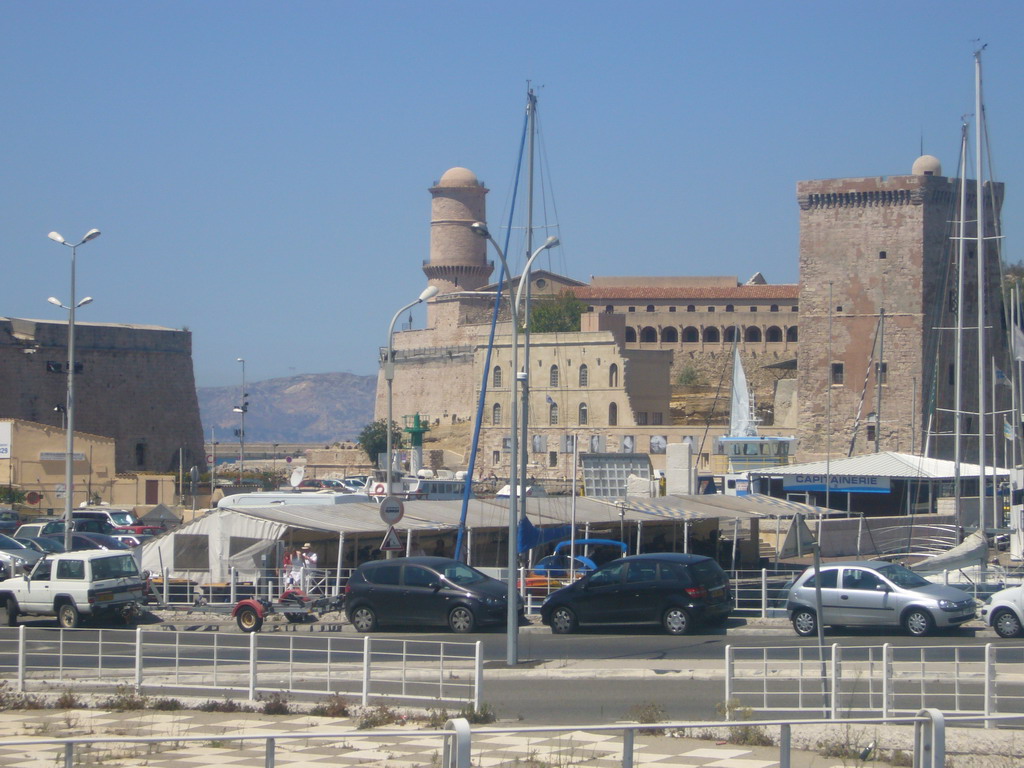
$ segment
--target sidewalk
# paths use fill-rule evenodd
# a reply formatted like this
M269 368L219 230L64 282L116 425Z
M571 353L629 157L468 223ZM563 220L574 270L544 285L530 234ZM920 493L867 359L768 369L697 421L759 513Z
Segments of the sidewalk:
M386 726L386 734L377 735L371 730L358 730L354 718L318 718L307 715L216 714L193 711L163 712L153 711L46 710L0 712L0 767L49 768L63 761L62 745L5 745L14 738L55 739L70 735L94 740L76 751L75 764L191 768L215 764L226 766L263 766L267 736L291 733L325 734L323 738L277 739L275 766L294 768L369 766L404 768L439 766L443 748L441 733L414 724L404 727ZM617 768L622 760L622 734L618 731L587 732L569 728L563 732L476 733L472 741L472 765L484 768L567 768L584 765L595 768ZM699 734L638 734L634 747L634 765L658 768L773 768L779 764L779 748L728 744L726 733L714 734L709 730ZM852 755L873 742L889 756L898 749L897 762L908 759L913 745L911 727L845 725L840 722L829 726L795 727L791 765L795 768L821 768L890 765L886 762L863 762ZM1008 730L947 729L947 765L977 768L1009 768L1021 765L1020 754L1024 753L1024 732ZM98 743L105 737L130 737L160 736L172 739L199 737L199 742L166 742L160 746ZM834 754L841 749L852 751L845 756L822 756L822 745L827 745ZM234 740L243 734L260 736L261 740L240 744ZM474 727L473 732L503 727L499 724Z

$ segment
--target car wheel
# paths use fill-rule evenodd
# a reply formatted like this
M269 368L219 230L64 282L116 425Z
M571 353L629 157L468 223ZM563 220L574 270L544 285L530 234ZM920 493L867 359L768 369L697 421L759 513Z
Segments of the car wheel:
M992 619L992 627L999 636L1003 638L1015 638L1022 636L1022 625L1020 620L1012 610L1006 609L1001 609L995 613Z
M570 608L563 606L554 610L551 615L550 622L552 633L557 634L569 634L574 632L578 626L578 622L576 616Z
M7 599L6 604L6 617L5 622L6 626L12 627L17 626L17 621L19 612L16 600L12 597Z
M903 618L903 626L906 632L911 635L917 637L921 637L930 633L934 627L934 622L930 613L923 609L915 608L907 612Z
M359 606L353 610L349 618L352 625L359 632L364 633L374 631L377 627L377 620L374 611L370 608L366 606Z
M244 606L238 610L236 617L236 623L240 630L246 633L258 632L261 628L263 624L263 618L256 609L251 606Z
M457 606L450 611L448 618L448 623L451 630L457 633L468 633L474 630L476 623L475 617L472 611L468 608L464 606Z
M684 609L676 607L671 607L664 613L662 623L666 632L672 635L684 635L688 633L692 626L692 621L688 612Z
M66 629L78 628L81 622L79 610L71 603L62 603L58 609L57 617L59 626Z
M794 630L799 636L804 637L812 636L817 634L818 627L816 614L812 611L807 609L797 609L792 616L792 623Z

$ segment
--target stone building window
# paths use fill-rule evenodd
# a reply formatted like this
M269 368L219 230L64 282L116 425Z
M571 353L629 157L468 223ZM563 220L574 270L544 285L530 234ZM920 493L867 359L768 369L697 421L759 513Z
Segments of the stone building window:
M617 404L613 402L609 404L608 413L608 426L617 426Z
M558 425L559 421L558 405L555 403L549 403L549 425Z
M880 384L884 385L887 384L887 362L882 362L877 364L876 365L876 381Z
M735 341L736 339L737 330L735 326L729 326L724 329L723 337L725 342L730 343Z
M663 425L663 412L651 412L651 425Z
M646 343L653 343L657 341L657 332L653 327L647 326L642 329L641 332L640 341Z
M588 387L589 377L589 372L587 364L582 364L579 368L579 387L584 388Z
M752 326L747 328L744 335L745 337L744 341L752 343L760 342L762 337L760 328L756 326Z
M831 384L838 386L843 385L844 381L844 363L832 363L831 368Z
M678 333L675 327L669 327L663 328L661 335L661 341L664 343L676 343L678 340Z
M588 409L586 403L580 403L578 410L578 425L588 425Z
M625 331L625 341L628 343L635 343L637 339L636 333L635 329L631 327L627 327Z
M548 454L548 465L550 468L554 468L558 466L558 451L549 451Z
M612 363L609 368L609 387L618 387L618 368L617 364Z
M751 306L750 308L750 312L757 312L757 307L755 306Z
M137 467L145 467L146 451L145 453L146 444L141 442L135 444L135 458Z
M656 310L655 309L654 305L647 305L646 307L646 311L649 312L653 312Z
M497 449L492 452L492 466L496 466L500 464L501 454Z
M769 311L772 312L778 312L779 310L779 306L777 305L771 305Z
M648 425L648 416L647 412L636 412L636 423L639 425Z
M716 311L716 307L714 306L708 306L706 311L710 313L714 313Z
M721 338L721 333L717 327L709 327L704 329L704 339L705 343L718 343Z
M687 312L694 312L697 310L696 309L695 305L688 305L687 308Z
M683 329L683 341L689 343L694 343L699 341L699 332L697 328L692 326L689 326Z
M786 342L798 342L798 330L797 326L791 326L786 329Z
M879 251L878 257L881 261L881 259L886 259L887 257L887 252L883 250L884 251Z
M559 387L559 370L557 365L551 365L549 373L549 386L554 387Z
M606 305L605 309L605 313L611 314L614 313L614 309L613 305Z
M781 342L783 337L782 330L776 326L770 326L765 333L765 338L766 342L773 343Z
M502 421L502 409L500 403L494 403L492 410L492 425L501 425Z
M634 306L630 306L629 308L628 306L628 312L632 312L631 313L636 311L636 309Z
M727 312L734 312L734 305L726 305L725 310Z
M677 307L675 306L670 306L668 311L671 312L675 312L677 311Z
M797 312L800 310L799 309L798 305L794 305L791 307L791 311L793 312Z
M500 388L502 385L502 370L500 366L495 366L493 370L492 379L492 388Z

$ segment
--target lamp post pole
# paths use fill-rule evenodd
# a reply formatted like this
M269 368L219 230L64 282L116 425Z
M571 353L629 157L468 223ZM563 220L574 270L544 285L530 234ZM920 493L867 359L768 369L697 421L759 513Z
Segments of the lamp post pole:
M535 258L542 252L558 244L558 238L551 237L529 257L520 280L518 291L513 295L511 279L509 283L511 324L511 350L512 388L510 402L510 441L508 551L507 622L506 664L514 667L518 662L518 604L517 595L518 525L518 498L519 494L518 461L518 425L517 382L521 380L518 368L518 352L519 322L518 303L522 294L524 279L528 279L529 270ZM498 254L506 275L511 276L504 252L491 235L485 223L476 222L470 226L472 230L489 241ZM523 372L522 379L526 388L527 373Z
M73 473L74 453L74 387L75 365L75 309L91 302L93 298L87 297L76 303L76 255L77 247L96 238L101 234L97 228L88 231L78 243L70 244L58 233L54 231L47 234L50 239L71 248L70 275L70 301L66 307L54 297L50 297L47 301L68 310L68 351L67 374L66 432L65 480L65 530L64 543L67 550L72 548Z
M241 486L243 481L244 463L245 427L245 416L248 404L247 400L245 359L240 357L235 360L241 364L241 404L232 410L240 415L239 448L239 460L238 485Z
M390 323L387 338L387 350L384 365L384 371L386 383L387 403L386 436L386 484L385 497L391 496L392 491L393 443L392 433L393 413L393 397L392 393L394 373L394 362L393 339L394 327L399 317L407 310L437 295L440 289L435 285L430 285L424 289L416 300L404 306L395 313Z

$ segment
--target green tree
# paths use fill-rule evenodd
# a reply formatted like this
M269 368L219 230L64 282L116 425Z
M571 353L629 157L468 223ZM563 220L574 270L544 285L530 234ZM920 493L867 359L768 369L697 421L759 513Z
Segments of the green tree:
M564 291L553 297L539 297L534 299L530 314L530 328L532 332L538 333L561 332L572 332L580 330L580 317L587 306L569 291Z
M26 493L23 491L15 489L9 486L0 487L0 503L9 504L24 504L26 500Z
M386 451L387 442L386 419L380 419L366 425L358 436L357 442L367 455L372 463L376 463L378 456ZM395 422L392 422L392 441L394 449L400 447L402 443L402 433Z

